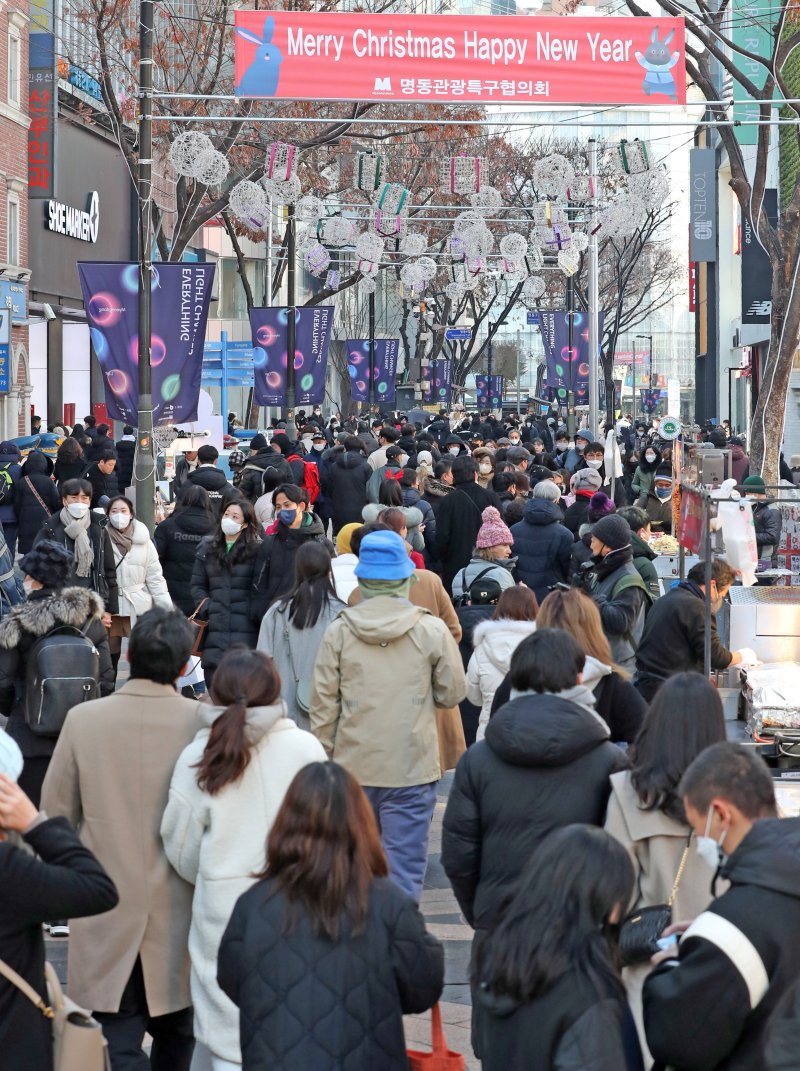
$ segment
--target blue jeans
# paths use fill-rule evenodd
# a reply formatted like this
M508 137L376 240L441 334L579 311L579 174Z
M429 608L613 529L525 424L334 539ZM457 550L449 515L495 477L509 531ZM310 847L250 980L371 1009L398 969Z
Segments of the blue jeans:
M431 820L435 806L437 782L414 786L393 788L363 787L371 804L379 826L383 847L387 857L390 879L417 902L420 900L427 863L427 852Z

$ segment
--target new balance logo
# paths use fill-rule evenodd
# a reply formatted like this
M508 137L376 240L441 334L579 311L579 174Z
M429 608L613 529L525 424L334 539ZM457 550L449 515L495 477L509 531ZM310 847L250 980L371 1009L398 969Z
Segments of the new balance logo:
M772 306L771 300L768 301L755 301L750 304L747 310L746 316L752 316L767 317L771 316Z

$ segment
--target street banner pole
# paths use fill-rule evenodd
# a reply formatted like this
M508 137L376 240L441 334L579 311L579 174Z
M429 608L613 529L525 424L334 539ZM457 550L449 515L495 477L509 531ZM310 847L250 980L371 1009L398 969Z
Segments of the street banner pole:
M596 230L596 200L595 189L597 181L597 141L591 137L588 142L589 175L591 182L591 195L589 219L588 280L589 346L589 427L597 439L599 423L599 295L598 272L598 240Z

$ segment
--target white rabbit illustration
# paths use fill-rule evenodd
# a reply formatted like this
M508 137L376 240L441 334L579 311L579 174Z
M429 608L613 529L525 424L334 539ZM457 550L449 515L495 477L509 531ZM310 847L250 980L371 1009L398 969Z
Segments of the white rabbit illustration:
M280 49L271 42L275 26L274 16L268 16L265 20L261 37L249 29L237 27L236 32L240 37L258 46L256 54L251 64L244 73L237 89L238 94L247 97L270 97L276 94L283 55Z
M677 89L671 70L679 61L681 55L678 51L670 53L669 48L675 33L674 29L669 31L662 43L659 39L659 30L656 26L651 33L650 43L644 55L637 51L635 55L637 61L646 72L642 88L645 94L663 94L677 102Z

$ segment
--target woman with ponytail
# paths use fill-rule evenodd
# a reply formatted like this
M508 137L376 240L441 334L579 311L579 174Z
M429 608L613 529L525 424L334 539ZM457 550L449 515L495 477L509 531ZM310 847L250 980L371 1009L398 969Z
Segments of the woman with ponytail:
M196 1042L207 1049L201 1066L209 1071L230 1071L241 1066L238 1010L217 984L217 955L221 938L237 898L253 884L256 874L265 868L265 841L293 776L308 763L326 760L320 743L288 718L281 694L281 681L272 659L262 652L235 646L224 654L214 675L210 693L213 705L198 707L206 726L180 756L175 768L161 830L167 856L178 873L195 887L189 945L192 963L191 982Z

